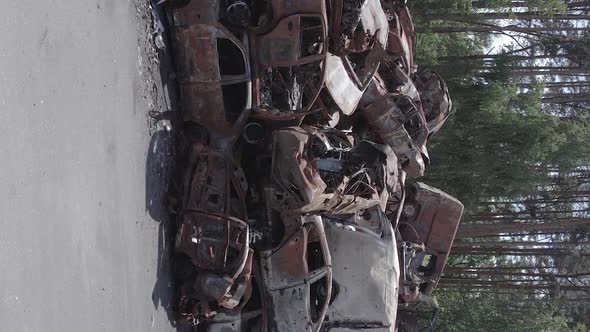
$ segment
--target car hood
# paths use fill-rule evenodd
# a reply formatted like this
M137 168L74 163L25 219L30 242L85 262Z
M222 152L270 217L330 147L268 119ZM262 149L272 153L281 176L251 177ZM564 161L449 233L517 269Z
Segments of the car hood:
M363 231L353 226L326 221L325 228L330 253L332 257L333 277L337 293L328 309L327 315L322 330L327 331L394 331L397 309L399 276L400 272L395 238L391 235L393 231L389 222L383 225L386 229L381 237L369 231Z

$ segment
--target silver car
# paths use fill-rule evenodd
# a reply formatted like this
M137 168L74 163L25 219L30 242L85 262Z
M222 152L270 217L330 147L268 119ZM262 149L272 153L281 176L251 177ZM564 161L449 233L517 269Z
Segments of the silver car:
M395 237L391 224L379 206L375 206L346 219L336 219L329 216L323 216L326 236L332 261L333 288L331 301L323 323L321 331L339 332L350 331L395 331L395 324L397 311L399 280L400 271Z

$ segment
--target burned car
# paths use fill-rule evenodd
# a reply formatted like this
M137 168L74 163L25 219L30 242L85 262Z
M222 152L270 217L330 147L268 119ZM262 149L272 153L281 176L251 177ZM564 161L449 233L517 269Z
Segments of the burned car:
M408 176L423 176L428 160L426 145L429 132L426 118L422 109L417 89L404 71L403 67L413 66L413 25L408 11L404 7L400 10L398 5L372 0L356 2L363 5L358 8L351 7L348 1L334 1L328 10L331 18L330 34L331 46L327 62L326 87L317 103L326 124L333 127L341 126L356 122L354 112L358 109L376 136L371 138L392 147ZM395 85L391 84L398 71L401 75L401 84ZM386 64L385 69L380 70L382 61ZM388 35L398 37L388 41ZM345 117L353 118L343 121L339 120ZM382 9L382 2L387 10Z
M419 302L423 297L431 295L437 285L442 273L452 246L463 212L463 204L453 197L440 190L419 182L407 188L407 197L402 211L398 229L401 238L400 245L400 264L402 268L402 281L400 287L400 299L407 303Z
M379 206L375 206L369 209L355 213L347 218L326 215L322 216L325 226L327 239L332 259L333 273L333 292L323 326L321 331L394 331L397 311L397 298L399 278L399 269L395 238L392 226Z
M248 183L255 187L258 179L263 190L255 196L264 196L266 216L257 216L257 228L264 219L267 230L261 237L275 239L269 243L257 244L269 331L317 331L326 324L326 314L332 290L332 270L336 268L331 258L332 249L323 227L329 227L326 218L349 219L351 214L356 214L357 218L369 218L356 221L360 232L351 235L365 244L377 240L373 263L387 265L387 272L397 273L397 259L392 259L396 253L392 235L391 226L383 214L379 214L388 198L388 194L397 183L397 160L394 153L386 146L355 139L354 135L329 128L303 126L275 129L270 136L269 152L259 152L258 155L270 153L270 169L244 166L251 172L261 172ZM383 326L391 326L395 320L395 305L389 301L396 298L397 278L391 278L386 285L393 285L384 310L388 313L394 312L391 319L383 320ZM361 234L360 226L373 232L371 236ZM349 273L342 282L346 286L351 277ZM336 241L334 245L343 246L344 242ZM347 248L339 248L338 253L346 252ZM345 260L345 254L338 259Z
M347 6L350 1L341 0L331 2L330 13L331 22L330 31L330 52L327 59L326 88L322 102L328 106L328 113L333 117L342 112L342 115L348 116L354 113L363 94L378 68L384 54L383 50L386 46L388 26L386 17L378 0L368 0L362 7L362 11L355 13L358 9ZM359 16L355 19L350 17Z
M347 214L376 205L384 207L390 192L395 190L398 175L397 160L393 151L386 146L367 141L355 139L354 135L329 128L321 129L314 127L305 126L281 129L274 133L272 168L273 186L268 203L290 213L304 214L328 212L332 214Z
M403 73L399 67L390 68L382 65L380 71L374 78L361 100L360 107L369 124L385 143L391 146L398 156L406 173L413 177L422 176L430 159L426 146L428 139L438 132L445 122L451 112L452 104L447 85L438 74L430 70L423 70L414 75L412 80Z
M245 195L247 187L243 173L231 152L234 144L240 134L251 109L251 81L248 40L245 36L237 37L235 28L224 25L221 21L222 6L219 1L209 1L206 5L198 1L186 1L170 10L169 18L174 27L172 37L175 61L177 67L183 125L177 143L177 171L170 189L171 207L176 216L176 237L174 249L174 265L178 302L176 309L180 320L195 324L218 315L238 315L250 296L253 252L249 245L249 225L246 212Z
M389 24L388 39L386 50L387 56L386 63L395 65L401 69L406 75L410 76L416 72L417 67L415 62L416 44L416 33L411 14L406 5L400 1L382 0L381 3Z
M425 169L429 159L426 147L428 133L426 120L423 111L406 95L387 92L383 79L377 74L373 79L362 99L360 107L363 115L369 125L383 143L391 147L397 155L403 169L409 176L416 177L424 175Z
M319 331L325 316L332 289L332 265L323 225L320 216L304 216L297 220L285 221L285 236L279 245L272 249L261 251L260 255L262 283L268 317L268 330L277 332L284 331Z
M178 160L178 173L173 186L176 190L176 201L172 204L176 217L176 232L174 248L174 268L178 291L178 305L176 309L180 320L195 324L202 320L210 318L220 312L232 313L243 305L251 291L251 277L253 252L249 245L249 225L247 219L244 195L247 185L240 170L230 158L199 143L188 142L181 151L185 157Z
M422 70L413 77L414 84L419 93L421 106L424 111L428 127L429 137L437 133L451 114L452 103L446 82L444 80L438 73L430 70Z
M170 9L170 21L174 27L172 41L180 93L180 103L183 121L199 124L200 130L210 135L210 144L219 149L228 149L237 138L249 115L252 103L251 80L248 39L245 35L240 36L220 22L220 1L187 1L185 5Z
M428 160L426 141L445 122L451 106L445 82L430 71L415 72L414 56L415 36L409 10L398 0L325 1L235 0L178 0L170 10L174 56L177 67L182 121L176 144L176 174L170 188L170 206L176 221L173 263L178 319L196 326L196 331L394 331L398 306L425 300L437 283L453 239L430 231L435 230L454 234L463 208L459 201L422 183L405 188L405 176L422 176Z
M258 25L247 30L251 46L251 52L254 88L253 93L255 109L262 112L258 116L262 118L268 117L272 119L278 116L272 113L284 112L279 117L294 117L309 112L324 83L327 47L327 23L325 1L309 0L294 2L288 2L275 0L267 2L258 19Z
M452 104L445 81L435 72L429 69L418 71L415 60L416 44L416 33L410 11L402 1L392 1L382 0L381 2L389 23L389 32L386 53L378 72L388 91L409 97L416 107L424 113L428 128L428 134L433 135L440 129L450 114Z
M195 121L208 129L213 128L225 135L232 129L232 135L245 124L240 120L246 119L251 108L261 112L260 118L271 117L267 111L280 111L289 113L280 116L294 117L294 113L305 113L309 111L323 85L325 71L327 27L325 3L321 1L303 1L296 4L279 1L256 1L249 3L238 1L211 0L205 3L197 1L186 1L172 9L171 21L174 25L174 51L177 68L180 75L181 99L185 120Z

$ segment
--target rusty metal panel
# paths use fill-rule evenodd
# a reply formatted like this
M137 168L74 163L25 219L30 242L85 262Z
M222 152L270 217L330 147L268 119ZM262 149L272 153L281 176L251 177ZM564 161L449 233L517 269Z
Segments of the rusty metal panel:
M196 144L189 147L189 151L180 151L186 153L189 157L182 176L183 210L203 210L233 216L247 221L245 194L247 186L240 167L228 156L200 145Z
M248 286L250 278L243 274L251 271L252 259L248 241L249 229L247 224L239 219L216 214L205 211L186 211L181 215L182 221L176 234L175 249L176 256L181 255L190 259L195 271L185 276L180 287L180 297L178 310L183 320L194 323L211 317L217 313L217 306L231 310L237 307Z
M320 13L325 12L325 1L317 0L272 0L273 17L281 18L295 14Z
M308 216L298 218L300 225L297 231L286 236L279 246L270 250L266 250L261 253L262 277L265 290L270 301L269 306L271 313L269 317L270 331L319 331L325 316L331 295L332 285L332 264L321 216ZM307 258L307 247L312 240L320 243L324 265L311 272L309 268ZM312 296L310 292L312 284L325 281L325 292L322 306L317 314L312 313ZM310 238L309 233L313 229L315 238ZM291 230L294 225L297 221L291 221Z
M255 105L261 107L273 107L281 111L296 111L297 113L308 112L317 98L324 82L327 42L325 16L318 14L308 14L302 15L298 14L283 18L270 32L262 34L255 32L250 33L250 42L255 54L253 58L255 65ZM299 85L299 103L288 107L280 104L276 105L265 98L262 89L270 89L269 85L277 86L271 89L277 90L292 91L293 87L289 85L291 81ZM304 23L310 21L315 21L310 28ZM277 81L271 78L278 75L282 76Z
M406 237L405 241L411 241L411 248L407 253L413 257L406 257L407 266L403 267L407 275L415 279L406 284L404 290L399 296L406 301L419 301L422 295L430 295L436 287L446 263L450 251L459 225L463 210L463 205L453 197L437 189L421 183L409 187L409 196L403 211L401 221L401 225L409 225L402 232L402 237ZM412 232L415 232L411 239L407 239Z
M248 239L248 226L245 222L235 218L218 215L202 211L188 211L183 214L183 220L176 239L176 250L185 254L190 257L194 265L198 268L228 275L232 279L236 278L242 271L246 263L249 248Z
M275 185L269 193L267 204L275 209L292 213L307 213L327 211L333 214L350 214L379 204L384 209L388 199L389 191L395 190L397 173L397 160L394 153L389 147L364 141L356 143L352 141L346 142L347 135L338 136L336 131L327 131L312 127L291 127L275 131L273 138L272 178ZM328 157L332 150L347 154L341 160ZM345 148L331 146L330 137L349 145ZM326 148L327 155L322 155L319 151ZM375 160L381 160L375 166ZM340 170L343 166L347 170Z
M269 289L272 291L292 287L299 284L304 280L308 273L306 257L306 251L308 242L307 231L301 228L284 242L281 246L279 250L267 255L267 257L263 263L263 267L267 272L268 283L273 286Z
M220 1L218 0L189 0L186 5L173 9L172 14L175 22L177 26L185 26L193 24L202 24L213 25L217 24L219 11Z
M255 44L255 49L257 53L257 63L261 68L276 67L287 67L297 65L299 60L300 38L300 15L295 15L281 20L271 33L257 37Z
M408 8L382 0L381 2L389 23L388 41L386 50L389 55L389 61L398 61L399 66L407 75L411 75L415 73L417 68L415 62L416 34L412 18Z
M419 209L414 222L422 240L426 246L441 253L448 254L451 247L460 222L463 210L463 205L455 198L437 189L419 182L417 185L418 188L415 200L418 202Z
M310 136L308 132L301 128L296 127L289 130L281 130L274 133L273 144L273 155L272 176L284 193L283 196L274 195L276 208L294 210L302 207L318 199L317 197L323 193L326 188L326 185L305 154L306 149Z
M180 95L180 103L184 121L193 121L203 126L212 134L214 139L231 141L236 139L249 113L252 100L249 53L247 46L247 40L242 41L237 39L230 31L218 22L219 1L210 1L210 8L197 1L191 1L188 5L173 10L173 23L175 28L172 35L175 63L178 75ZM220 58L224 54L219 54L219 42L222 38L238 49L245 67L242 75L225 77L221 76ZM228 85L242 83L243 99L240 105L227 104L229 96L224 96L224 87ZM237 115L229 117L228 113Z
M180 27L175 30L175 38L176 42L175 53L176 64L179 74L178 76L181 84L199 83L208 82L219 82L221 79L219 71L218 57L216 39L217 41L217 30L211 26L203 25L193 25L186 27Z

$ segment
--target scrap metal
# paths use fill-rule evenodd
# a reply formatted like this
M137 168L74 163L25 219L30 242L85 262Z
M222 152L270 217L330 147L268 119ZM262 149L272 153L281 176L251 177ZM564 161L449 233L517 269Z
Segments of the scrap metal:
M197 325L200 331L309 331L350 330L395 331L398 304L423 302L436 287L461 217L462 204L447 194L422 184L406 184L406 176L422 177L430 161L426 145L449 116L452 105L444 79L432 71L418 71L415 60L416 35L410 12L402 0L308 0L296 1L266 0L176 0L169 9L174 57L177 70L182 124L176 144L177 171L170 188L170 209L175 214L174 277L178 320Z

